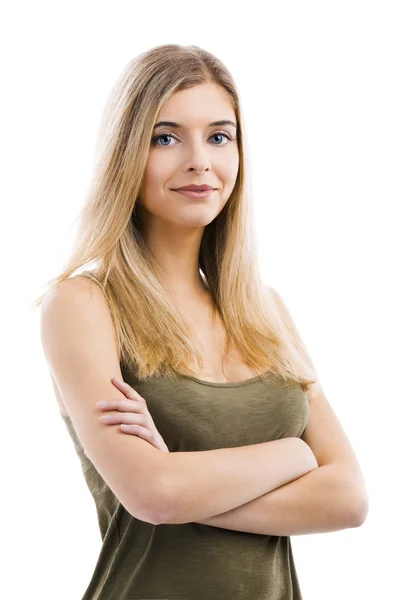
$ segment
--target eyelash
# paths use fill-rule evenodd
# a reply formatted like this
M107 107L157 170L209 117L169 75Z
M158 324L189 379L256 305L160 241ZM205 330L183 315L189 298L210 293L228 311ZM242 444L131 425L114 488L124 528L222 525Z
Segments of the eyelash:
M171 137L174 139L178 139L172 133L167 132L160 134L152 138L152 145L159 145L155 143L159 138L164 137ZM213 137L217 135L221 135L227 138L229 140L227 141L232 141L236 138L232 138L230 135L223 132L216 132L209 137ZM212 145L220 146L224 146L227 144L214 144ZM163 147L167 147L169 146L165 146Z

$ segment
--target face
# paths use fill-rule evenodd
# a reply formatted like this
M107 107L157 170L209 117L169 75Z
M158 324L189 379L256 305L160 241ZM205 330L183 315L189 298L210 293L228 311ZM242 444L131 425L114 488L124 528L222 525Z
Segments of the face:
M239 161L236 127L230 124L216 125L211 126L210 123L222 120L228 120L236 124L236 117L230 99L224 89L213 83L207 83L174 93L159 111L156 122L167 121L176 123L180 126L162 125L154 129L145 172L139 195L141 205L144 209L144 219L147 224L158 226L167 224L184 228L203 228L216 218L227 202L234 187L238 173ZM190 184L207 185L217 189L206 198L190 198L173 190Z

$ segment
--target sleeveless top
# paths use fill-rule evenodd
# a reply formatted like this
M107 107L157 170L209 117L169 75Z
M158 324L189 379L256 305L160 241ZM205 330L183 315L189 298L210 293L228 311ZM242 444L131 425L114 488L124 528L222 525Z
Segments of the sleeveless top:
M102 543L95 569L82 600L124 600L145 599L200 600L302 600L301 593L294 563L290 537L249 533L195 523L153 525L135 518L127 511L107 485L87 456L69 417L60 413L72 438L88 488L95 502ZM290 437L303 437L308 419L308 400L306 392L295 382L286 383L282 378L268 371L265 382L258 376L240 382L226 383L204 381L190 376L178 376L175 380L153 377L141 382L135 379L134 370L121 364L122 378L145 398L150 413L170 452L185 452L244 446Z

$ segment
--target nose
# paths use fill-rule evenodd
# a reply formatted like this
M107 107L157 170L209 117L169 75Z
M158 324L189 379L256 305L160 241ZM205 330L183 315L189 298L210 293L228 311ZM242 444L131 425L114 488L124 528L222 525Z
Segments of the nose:
M205 170L209 170L211 167L211 159L207 148L205 148L202 142L196 143L195 142L189 146L186 162L189 171L196 171L201 172Z
M210 167L206 165L200 165L198 162L196 165L192 166L189 167L189 172L193 172L193 171L201 173L201 172L206 171L206 172L210 170ZM192 165L194 164L192 163L191 163Z

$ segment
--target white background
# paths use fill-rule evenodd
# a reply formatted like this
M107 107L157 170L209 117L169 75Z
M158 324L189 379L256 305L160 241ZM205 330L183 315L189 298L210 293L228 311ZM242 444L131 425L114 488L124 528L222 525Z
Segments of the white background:
M218 56L232 72L241 95L251 157L256 224L264 280L279 290L298 326L318 372L325 391L356 452L368 486L370 510L363 527L333 533L291 537L304 600L336 600L394 598L398 592L399 528L397 483L399 455L396 437L399 426L399 221L400 55L398 2L384 1L247 2L241 5L228 2L153 2L12 2L1 4L1 118L2 374L2 545L7 557L3 561L2 590L6 600L39 598L43 600L79 600L88 584L101 546L94 502L87 489L72 442L59 415L39 337L39 311L32 311L28 304L45 290L45 283L60 272L70 248L73 223L83 203L92 168L95 137L104 103L121 70L135 55L162 43L196 44Z

